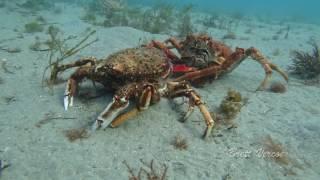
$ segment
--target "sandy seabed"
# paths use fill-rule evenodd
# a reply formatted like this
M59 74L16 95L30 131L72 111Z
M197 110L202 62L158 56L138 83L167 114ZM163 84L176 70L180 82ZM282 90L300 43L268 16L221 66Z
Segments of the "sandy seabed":
M112 93L89 101L76 98L74 107L65 113L62 101L65 87L64 83L54 87L53 95L41 85L42 73L47 64L47 53L30 51L29 47L35 40L36 35L46 40L47 36L43 33L22 33L25 24L36 18L24 16L17 12L4 8L0 10L0 47L21 48L21 53L9 53L0 49L0 60L6 60L6 66L11 73L0 70L0 76L3 82L0 86L0 159L8 161L12 165L1 172L1 179L128 179L129 173L124 161L137 173L141 167L147 168L140 160L147 162L154 160L154 165L161 170L163 163L168 167L167 179L309 179L320 179L320 146L319 142L320 134L320 90L318 86L307 86L297 79L290 78L286 92L282 94L264 91L254 92L264 76L264 72L260 65L249 59L245 61L232 73L197 90L202 96L210 110L215 111L229 88L239 91L248 101L234 121L238 127L230 130L222 128L214 132L215 136L205 141L201 139L205 126L198 109L185 124L178 122L179 114L165 98L139 116L114 129L109 128L104 131L98 131L88 138L70 142L64 135L65 130L90 126L96 117L111 100ZM251 34L246 34L247 25L243 22L236 31L238 39L225 41L233 48L237 46L247 48L253 46L259 49L275 63L285 70L290 63L290 51L297 49L307 50L311 48L306 42L312 37L320 39L320 27L315 25L292 23L289 38L271 39L281 25L251 20L255 27ZM89 27L96 29L99 41L76 55L71 61L84 56L94 56L101 58L122 49L139 45L142 39L152 39L163 40L169 37L165 35L155 35L128 27L119 27L107 28L89 25L80 20L81 9L74 7L64 7L61 15L53 15L49 12L41 12L41 16L54 23L67 35L79 34ZM289 159L289 163L285 165L275 161L263 152L263 143L268 136L281 144ZM177 150L171 143L177 134L187 139L188 146L186 150ZM218 39L225 35L225 31L209 28L208 33ZM70 119L55 119L37 126L41 120L49 115L56 117L72 118ZM283 81L276 72L273 76L273 81ZM81 89L86 92L94 91L89 82L87 88ZM67 78L68 72L62 75ZM275 50L280 52L275 56Z

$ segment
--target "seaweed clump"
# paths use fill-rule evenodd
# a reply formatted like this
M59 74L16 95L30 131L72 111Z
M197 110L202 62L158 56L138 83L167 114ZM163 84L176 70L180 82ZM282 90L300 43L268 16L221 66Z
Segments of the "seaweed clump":
M240 111L243 105L242 101L242 97L240 93L234 90L229 90L226 97L223 100L220 105L220 109L222 113L227 117L225 118L232 119L236 117L236 116Z
M142 19L142 24L137 26L141 26L140 28L148 32L154 33L158 33L167 32L171 29L172 23L175 20L174 15L174 9L172 5L161 2L162 3L157 3L154 7L143 12Z
M144 179L151 180L163 180L167 179L167 173L168 167L164 164L162 169L157 169L154 164L154 160L151 160L150 164L148 164L142 160L140 158L140 162L147 168L141 167L137 175L135 175L134 170L130 167L126 161L123 161L124 165L128 168L129 176L129 180L140 180Z
M277 164L282 165L289 165L290 161L289 156L288 158L288 153L284 151L284 148L282 144L273 140L270 135L269 137L269 135L265 137L263 141L263 150L262 150L260 155L265 158L270 158L274 160Z
M183 136L178 135L176 136L175 137L172 143L172 145L177 149L182 150L186 150L188 148L188 144L187 139L182 137Z
M191 13L195 7L191 4L183 7L180 11L178 15L180 17L179 20L180 23L178 25L178 34L180 37L184 37L189 34L192 34L194 31L194 27L192 25Z
M54 5L54 1L42 0L28 0L23 3L18 5L21 7L32 11L36 11L40 10L49 9L53 7Z
M75 140L88 138L89 136L89 135L86 129L82 128L78 129L72 129L64 131L65 135L68 139L70 142L74 142Z
M240 111L242 107L246 104L247 99L243 98L240 93L234 90L229 90L227 94L224 98L220 104L218 113L216 114L212 112L211 111L211 115L215 117L216 127L218 130L222 125L227 127L228 130L235 128L237 128L237 125L233 121L236 116Z
M126 0L116 1L118 0L101 0L97 1L92 1L88 6L84 15L81 19L86 22L91 24L104 26L106 27L123 26L127 26L143 30L148 32L157 34L164 33L170 33L174 29L180 36L184 36L193 32L192 19L191 13L193 9L193 5L187 5L176 11L172 4L161 1L156 3L152 7L143 8L139 6L129 6ZM103 17L103 21L101 21L100 15L104 16Z
M310 44L313 48L312 53L300 51L293 51L292 65L289 68L290 73L296 75L302 79L313 79L319 77L320 73L320 59L319 48L317 44L313 41L311 41Z
M83 49L89 46L98 40L97 38L88 42L87 41L90 37L96 33L95 29L87 33L79 42L74 45L70 47L67 42L70 40L74 40L78 36L69 36L65 38L61 37L61 30L54 26L50 26L47 32L50 38L50 39L45 42L48 48L40 51L48 51L49 53L49 60L48 64L50 64L45 68L42 81L44 82L44 78L47 70L49 69L51 70L49 79L47 82L50 88L53 84L57 83L57 79L58 73L65 70L66 69L70 68L70 66L60 64L66 59L76 54Z
M44 30L43 26L39 23L35 21L33 22L32 22L25 24L24 29L25 27L25 32L28 33L42 32Z

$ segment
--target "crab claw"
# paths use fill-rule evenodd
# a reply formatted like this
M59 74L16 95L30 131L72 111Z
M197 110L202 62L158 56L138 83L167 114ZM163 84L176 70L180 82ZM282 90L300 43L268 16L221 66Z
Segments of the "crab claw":
M73 106L73 98L75 94L76 90L76 88L77 84L75 80L71 79L69 79L67 83L66 90L65 88L64 101L64 107L66 112L68 109L68 107Z
M125 109L129 106L129 102L127 98L125 97L121 97L115 96L113 99L113 100L106 108L98 117L93 125L92 130L94 131L101 128L102 129L104 129L109 126L114 119Z

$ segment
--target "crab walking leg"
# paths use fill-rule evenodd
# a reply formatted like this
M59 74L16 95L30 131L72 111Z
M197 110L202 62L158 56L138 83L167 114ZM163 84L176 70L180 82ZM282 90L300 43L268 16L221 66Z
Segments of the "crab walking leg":
M210 113L207 108L201 100L200 96L196 93L186 81L182 81L180 82L169 82L167 86L167 91L165 95L171 98L179 97L184 96L188 98L189 98L190 101L188 102L192 102L191 106L195 105L196 106L198 107L204 118L206 123L206 129L203 136L205 140L211 133L212 129L214 125L214 121ZM186 112L189 113L191 112Z
M72 79L70 78L67 83L67 84L64 95L64 105L65 111L67 111L69 106L70 107L73 106L73 98L75 94L76 90L77 84L74 79Z
M65 88L64 101L64 107L67 112L68 108L68 107L73 106L73 99L76 94L77 90L78 84L82 79L89 76L90 72L90 68L85 66L81 67L76 71L76 72L72 74L67 83L66 90Z
M173 60L179 59L171 50L170 52L170 47L167 47L166 44L162 43L163 42L156 41L152 40L154 41L150 41L152 42L148 44L145 46L150 48L153 47L163 50L170 59Z
M194 103L190 98L189 100L189 104L187 112L184 114L180 120L181 122L185 122L190 116L194 111L195 104Z
M246 55L251 57L254 61L255 60L263 66L266 75L264 79L260 85L257 89L258 90L262 90L266 89L267 82L271 79L272 71L273 70L277 72L288 82L288 77L286 73L279 68L274 64L273 64L266 58L261 54L261 52L256 49L252 47L248 49L245 52Z
M273 70L277 72L288 82L288 78L287 74L274 64L273 64L267 59L256 49L252 47L252 48L245 50L241 48L237 48L235 52L230 55L221 66L213 66L199 70L193 71L194 72L189 72L173 80L174 81L180 81L184 80L191 81L195 81L202 78L209 77L211 76L216 78L223 73L232 71L234 69L244 60L249 57L250 57L255 60L263 66L266 75L264 79L257 89L257 90L261 90L266 89L267 82L268 82L271 77L272 73Z
M175 49L176 48L178 50L180 50L182 47L181 43L176 39L172 37L168 39L164 42L167 43L171 43Z
M214 121L210 113L207 108L203 103L204 102L201 102L199 95L197 95L193 90L190 94L192 98L193 98L196 103L196 104L200 110L200 111L204 117L204 118L206 122L206 129L203 135L203 138L206 139L211 133L212 129L214 125Z
M85 57L87 58L83 58L78 60L73 63L60 65L57 64L53 66L53 68L51 72L50 79L56 79L59 72L61 72L67 69L69 69L75 67L80 67L85 65L89 63L92 65L95 65L97 60L95 57Z
M123 123L131 118L132 118L138 115L139 111L140 112L138 108L136 107L127 112L120 115L114 120L111 122L110 126L113 128L117 127Z
M143 82L139 83L133 83L126 86L122 88L118 91L117 92L113 99L113 100L106 108L98 117L93 126L93 130L99 129L100 128L104 129L110 125L111 127L115 127L119 125L131 117L137 114L136 110L129 111L129 112L122 115L120 115L129 105L129 100L131 97L138 96L138 101L136 109L139 111L144 110L148 108L152 100L154 89L155 88L150 85ZM138 92L140 91L141 93Z
M136 107L125 113L120 115L113 120L110 125L112 128L117 127L121 124L127 120L128 120L133 117L139 115L137 114L143 110L149 109L148 108L152 102L158 101L159 99L155 93L155 91L154 87L150 85L146 85L143 90L138 100L137 105Z
M129 102L127 98L128 97L120 97L116 95L113 98L113 100L97 118L93 126L93 129L94 131L100 128L104 129L109 126L110 123L125 109L129 106Z

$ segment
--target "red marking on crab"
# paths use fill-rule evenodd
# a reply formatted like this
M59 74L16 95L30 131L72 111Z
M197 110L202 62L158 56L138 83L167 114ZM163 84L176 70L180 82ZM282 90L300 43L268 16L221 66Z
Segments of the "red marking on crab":
M184 64L179 64L177 65L173 65L173 67L172 72L176 73L181 72L191 72L196 70L196 68L191 67Z

